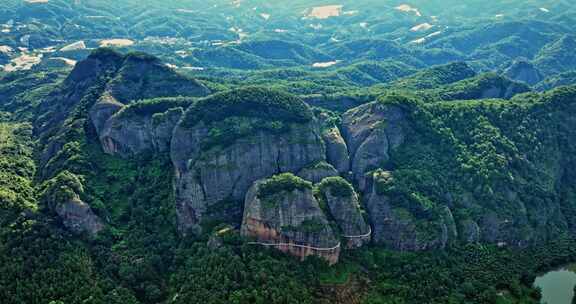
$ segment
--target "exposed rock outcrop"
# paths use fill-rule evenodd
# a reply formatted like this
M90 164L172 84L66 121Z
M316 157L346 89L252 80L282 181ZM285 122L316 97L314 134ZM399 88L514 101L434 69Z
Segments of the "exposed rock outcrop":
M104 127L109 118L120 110L124 105L116 100L115 98L108 93L104 93L100 98L98 102L90 109L89 114L91 120L98 134L101 134Z
M370 241L372 232L371 228L365 220L360 207L359 198L352 185L340 177L327 177L318 186L320 199L325 202L332 217L336 222L340 230L342 238L346 240L346 248L355 248L360 247Z
M350 158L347 145L341 134L340 130L336 127L331 127L323 132L322 136L326 145L327 155L327 161L341 174L347 174L350 169Z
M425 103L395 92L343 114L341 130L336 125L335 113L317 111L327 116L314 115L309 106L300 99L289 94L263 88L251 87L220 93L202 99L173 97L177 95L200 96L208 92L201 84L176 74L153 58L139 55L121 56L105 52L91 56L74 70L61 89L62 96L48 99L63 105L44 103L40 106L50 110L84 111L86 107L105 152L126 157L140 156L149 153L169 153L175 170L174 186L179 229L183 233L200 233L215 222L239 226L244 236L254 237L259 245L274 247L302 258L316 254L335 264L340 251L339 238L346 248L360 247L371 240L395 250L412 251L443 248L458 240L465 243L483 242L521 247L543 240L562 231L576 231L576 222L562 211L570 209L572 194L556 193L558 186L573 182L571 141L574 136L573 104L574 92L567 88L529 100L521 106L516 98L509 102L495 101ZM67 228L78 233L96 234L104 225L83 198L80 178L51 172L48 176L56 176L43 193L44 200ZM507 98L529 90L528 86L497 75L483 74L442 88L428 90L422 95L452 98ZM57 155L67 136L55 136L45 155ZM542 125L553 124L560 135L551 135L542 129L530 129L534 121ZM62 130L84 130L84 118L63 125ZM535 194L524 195L526 181L538 186ZM40 117L37 130L43 130L55 122ZM294 182L274 185L278 173ZM365 218L357 194L361 193L369 222ZM358 192L339 175L349 177L358 187ZM59 171L62 162L53 161ZM221 246L214 238L212 246ZM313 183L320 183L313 193ZM515 121L515 116L527 118Z
M406 133L403 128L407 127L406 120L406 115L403 109L399 106L388 104L384 101L367 104L346 112L343 116L343 131L348 147L350 153L351 163L351 169L354 178L358 183L361 191L365 190L366 183L365 174L367 172L385 166L388 161L393 150L401 145L405 141Z
M518 119L495 115L483 107L496 101L483 101L469 105L473 110L461 108L458 104L448 106L440 105L383 105L399 107L405 111L404 119L397 120L404 135L399 152L411 154L395 156L392 163L386 163L392 153L368 149L372 166L358 166L366 169L357 171L358 152L367 142L374 148L385 146L389 133L375 130L379 122L385 121L379 113L370 109L377 107L380 101L345 113L343 125L352 156L354 176L363 190L363 197L373 230L373 240L396 250L422 250L443 247L457 240L467 243L481 242L514 247L524 247L555 238L563 231L573 231L574 222L566 211L572 206L564 195L556 192L560 185L570 184L564 176L573 176L572 156L574 149L569 138L574 138L574 87L566 87L544 94L539 98L530 94L535 100L521 98L513 99L511 103L526 102L537 111L522 112L527 118ZM497 152L489 152L502 161L498 168L492 168L490 177L484 177L472 163L478 161L480 155L477 149L479 145L492 146ZM547 123L551 121L563 121L555 136L531 124L538 122ZM519 131L527 128L536 134L538 138L516 138ZM482 161L476 165L485 169L493 165L493 161ZM455 180L453 178L468 178L474 176L467 181ZM541 149L532 148L545 142ZM428 106L434 113L426 112ZM516 108L513 104L506 111ZM484 133L482 139L476 136ZM491 129L491 136L486 136Z
M177 129L174 134L171 152L176 171L176 197L177 201L180 227L185 230L200 223L200 218L209 206L230 198L237 200L242 198L253 181L281 172L297 172L309 164L323 159L323 149L317 133L309 126L303 126L302 130L292 130L284 134L275 136L261 131L249 138L239 139L229 146L223 149L212 149L194 154L185 154L181 147L195 141L201 146L198 142L208 134L208 129L186 130ZM304 141L298 142L304 136Z
M90 120L100 136L108 120L126 104L138 100L160 97L188 96L193 97L204 96L210 93L206 87L194 79L179 74L163 64L159 59L149 55L138 53L130 53L125 55L109 49L96 49L84 60L78 62L66 80L43 101L38 108L39 114L34 124L36 134L40 135L42 142L48 143L41 158L42 164L47 162L65 145L58 136L67 131L66 120L67 116L74 111L84 111L84 107L88 109ZM122 145L122 140L130 139L126 137L115 138L120 146L133 146L133 141ZM125 151L119 148L106 151ZM148 113L151 115L159 111Z
M327 177L331 177L339 175L338 171L331 165L323 161L318 162L306 167L299 171L297 175L302 178L313 183L318 183Z
M124 104L134 100L149 99L159 97L192 96L207 96L210 92L207 88L196 80L180 74L168 67L156 57L141 53L130 53L124 56L122 64L115 75L107 84L106 90L120 102Z
M417 251L443 248L450 242L455 241L457 234L453 217L449 208L442 205L431 210L422 210L420 205L399 205L390 197L386 193L383 189L393 178L390 172L378 170L371 174L371 190L368 195L366 205L368 209L373 229L373 240L394 250L405 251Z
M77 63L75 67L63 83L48 96L38 107L38 117L34 124L36 135L43 135L63 122L70 113L72 109L78 105L84 97L100 94L103 87L102 83L104 79L115 73L121 65L123 60L123 56L116 52L106 49L102 49L94 52L84 60Z
M124 56L110 80L107 81L99 99L90 109L89 114L92 122L99 136L105 152L126 157L143 153L154 152L167 152L171 138L172 132L184 109L191 104L191 100L168 99L167 97L184 96L197 97L209 94L209 90L197 81L179 74L164 65L156 58L148 55L133 53ZM168 111L172 108L180 107L183 109ZM113 115L117 113L130 113L127 115ZM149 100L158 97L165 97L159 100Z
M102 230L104 226L100 218L95 215L90 206L85 203L77 197L57 205L55 211L67 228L76 233L81 233L85 232L91 235L95 235Z
M301 100L286 94L259 88L248 88L219 94L197 103L187 111L175 130L171 144L171 156L175 169L175 180L177 209L180 229L184 231L191 229L198 231L202 216L208 208L224 200L241 201L254 181L283 172L297 172L308 166L325 160L325 148L310 108Z
M340 251L340 243L330 225L318 203L312 193L312 184L290 174L283 174L272 178L268 180L258 181L251 187L246 196L244 213L241 231L242 236L256 238L253 244L273 247L303 259L308 256L315 255L324 258L331 264L337 263Z
M184 110L182 110L192 102L185 99L160 99L152 103L147 108L154 108L146 111L146 104L142 105L138 103L126 107L112 116L108 119L100 132L100 140L103 148L106 153L119 155L125 157L150 153L168 153L173 131ZM131 108L138 107L138 111Z
M64 171L53 178L45 182L41 188L41 200L45 206L57 214L65 227L75 233L87 233L93 236L104 228L102 221L92 210L89 205L82 201L80 196L84 191L81 177L78 176L68 171Z
M104 151L109 154L116 154L127 157L128 156L142 154L146 152L168 152L172 133L172 129L178 121L183 112L181 109L174 111L170 111L166 120L160 125L155 125L151 116L140 117L131 119L115 116L108 121L100 137Z

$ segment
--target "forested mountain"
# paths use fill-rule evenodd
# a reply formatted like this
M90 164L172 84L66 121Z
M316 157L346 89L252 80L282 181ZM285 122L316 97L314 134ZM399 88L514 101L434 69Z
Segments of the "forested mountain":
M456 1L310 0L270 1L260 0L5 0L0 3L0 303L175 303L540 303L541 291L532 284L540 273L576 261L576 8L567 0Z

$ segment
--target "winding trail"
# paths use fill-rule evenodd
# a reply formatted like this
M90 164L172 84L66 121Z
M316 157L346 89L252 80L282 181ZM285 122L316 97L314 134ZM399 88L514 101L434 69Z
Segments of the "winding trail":
M363 235L351 236L347 236L345 235L342 237L347 238L362 238L370 236L372 234L372 230L370 226L369 229L368 233L367 233Z
M314 250L319 251L332 251L337 249L341 247L341 242L339 242L336 246L329 248L322 248L304 245L295 244L291 243L273 243L253 242L249 242L246 244L253 245L258 245L270 247L274 247L285 246L301 248ZM369 232L363 235L351 236L344 236L342 237L350 239L357 238L364 238L369 236L372 234L372 230L370 226L369 231Z
M341 243L339 242L336 246L329 248L321 248L303 245L294 244L290 243L271 243L253 242L249 242L246 244L253 245L259 245L271 247L283 246L287 246L301 248L310 249L318 251L332 251L337 249L341 247Z

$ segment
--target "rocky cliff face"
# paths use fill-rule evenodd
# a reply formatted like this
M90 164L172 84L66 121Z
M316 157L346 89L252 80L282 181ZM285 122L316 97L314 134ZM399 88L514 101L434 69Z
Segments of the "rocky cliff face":
M124 114L124 112L120 111L108 119L100 132L100 140L103 148L106 153L119 155L125 157L141 155L148 153L169 153L170 145L173 130L183 113L182 107L176 107L163 112L139 114Z
M98 49L85 59L77 64L65 81L44 100L40 103L38 117L35 123L35 133L41 137L42 142L46 142L46 148L41 158L44 164L61 149L64 144L58 137L67 130L65 123L67 117L76 110L81 112L85 108L89 109L89 117L98 134L102 132L108 120L125 105L133 101L158 97L185 96L197 97L209 94L209 90L203 85L194 79L179 74L167 67L157 58L145 54L133 53L124 55L108 49ZM121 146L125 138L116 138ZM131 141L128 146L135 145ZM143 146L147 143L138 143Z
M566 186L564 176L572 176L563 164L573 163L571 152L574 148L569 139L575 135L571 127L575 121L569 117L574 110L574 88L565 88L541 96L523 112L515 112L522 118L501 117L497 108L483 109L489 102L480 102L467 109L456 104L402 107L407 115L400 123L406 135L398 150L385 154L380 151L378 159L389 161L378 164L385 170L368 170L370 179L359 179L373 231L373 241L398 250L420 250L445 247L449 243L458 240L468 243L483 242L505 246L522 247L556 237L560 231L572 231L571 213L563 211L569 209L565 194L556 192L559 187L571 193ZM372 122L381 114L366 111L345 113L344 128L350 128L348 122ZM519 110L518 104L527 102L522 98L514 98L502 113ZM561 125L553 135L541 127L554 121ZM355 139L362 136L351 136L350 146L352 151L356 150ZM491 146L494 152L478 151L478 146ZM533 137L526 137L521 130L531 130ZM483 177L480 172L492 172ZM494 133L487 137L487 129ZM362 132L348 132L348 134L362 134ZM489 162L485 155L492 155ZM367 127L374 124L362 123ZM542 148L533 148L543 144Z
M255 238L254 245L269 246L299 257L303 259L308 256L313 255L323 257L331 264L337 263L340 251L340 243L335 233L330 226L326 217L312 193L312 184L287 173L288 176L278 176L268 180L258 181L250 188L246 195L244 213L241 231L243 236ZM296 180L284 183L285 178Z
M331 127L323 132L322 136L326 145L327 153L327 161L341 174L347 174L350 170L350 158L348 148L346 143L344 139L341 134L340 130L336 127Z
M244 204L244 212L241 230L242 235L255 238L255 245L274 247L293 255L303 258L309 255L315 255L325 258L330 263L336 263L342 246L350 249L359 247L371 241L372 231L362 214L358 197L351 184L340 177L327 177L313 189L312 183L288 173L283 173L254 183L247 193ZM313 197L313 190L318 195ZM333 225L329 225L329 221L333 221ZM340 243L339 239L345 243Z
M121 54L106 50L99 50L78 63L62 84L49 95L47 99L43 101L38 108L38 117L35 123L35 133L38 135L43 135L63 122L70 113L83 99L92 94L100 94L102 85L103 79L109 77L115 73L122 64L123 58Z
M321 161L306 167L299 171L297 175L302 178L313 183L318 183L324 179L324 178L338 176L339 172L331 165L324 161Z
M248 138L238 140L230 146L220 150L203 151L197 154L182 154L182 142L188 143L190 139L202 139L197 134L206 134L208 130L194 130L190 133L179 129L175 131L172 143L172 157L176 172L176 196L180 227L182 229L197 228L202 216L208 208L226 199L241 200L253 181L282 172L296 172L309 164L323 159L323 147L317 135L309 129L310 126L304 126L305 132L294 130L279 136L274 136L265 132L260 132ZM301 134L306 134L306 138L302 138Z
M89 114L91 120L98 134L101 134L106 124L110 117L122 109L124 105L115 99L111 94L107 92L102 95L99 99L97 103L90 109Z
M343 114L341 124L328 112L314 112L300 98L273 90L251 87L215 94L205 98L176 98L175 95L199 96L208 93L199 83L171 72L154 59L140 56L120 56L107 52L94 55L72 72L57 98L55 94L41 105L50 111L88 108L90 117L105 152L125 157L135 157L151 153L169 153L174 167L174 188L179 229L183 233L201 233L214 222L241 226L243 235L255 237L261 245L275 247L300 257L319 254L332 263L337 260L340 248L335 240L342 238L344 247L355 248L371 241L398 250L422 250L443 248L452 242L489 242L503 245L522 246L548 239L561 231L576 231L576 221L564 210L572 210L572 191L569 185L576 175L573 170L574 102L576 94L569 89L524 99L520 96L507 101L477 101L461 106L459 102L427 103L396 93L386 95L373 102L352 109ZM71 195L52 200L51 208L72 231L96 233L103 225L74 188ZM465 79L471 84L455 94L470 94L477 97L511 97L517 92L514 81L488 75ZM318 184L314 192L309 187L276 189L271 196L261 195L273 176L287 172L298 175L296 184ZM45 155L57 155L61 147L63 130L81 127L82 119L56 130L54 144L47 146ZM55 122L41 117L36 130L44 130ZM358 192L345 180L338 176L344 176L357 186ZM519 92L527 87L521 83Z
M171 138L172 131L184 108L190 105L189 101L168 102L148 99L158 97L188 96L192 97L203 96L209 93L207 88L195 80L177 73L167 67L157 59L147 55L135 53L124 55L109 49L98 49L90 54L88 58L78 63L63 83L51 92L39 105L37 118L34 124L34 132L39 137L42 150L40 157L40 178L52 180L71 170L73 175L79 170L77 166L69 165L70 158L77 157L78 151L69 149L80 149L85 142L82 137L91 132L93 126L101 141L105 152L127 156L148 152L167 152ZM59 198L50 208L60 216L64 224L74 232L87 231L91 234L97 233L102 227L102 223L90 208L87 202L83 202L78 195L67 195L65 199ZM78 181L80 189L84 182ZM137 103L133 101L147 99Z
M343 114L343 132L348 148L351 161L351 169L354 178L358 183L361 191L365 190L366 182L365 173L372 170L385 166L390 158L390 153L404 142L406 134L403 128L407 127L406 120L406 116L402 108L394 105L387 105L380 103L370 103L351 110Z
M371 174L370 191L367 195L366 204L373 228L373 237L374 241L395 250L404 251L415 251L444 248L450 242L456 240L457 234L453 217L448 207L439 207L435 210L419 210L419 206L404 206L397 204L394 199L386 195L384 189L393 177L391 173L379 170Z
M78 176L68 171L64 171L53 178L45 182L41 188L41 200L48 209L56 213L66 228L77 234L86 233L93 236L103 229L104 225L100 218L95 214L88 204L85 203L80 197L84 191L81 178Z
M185 129L180 126L175 130L172 145L171 153L176 172L176 197L178 209L180 227L184 230L198 225L208 207L226 199L241 200L252 183L257 180L282 172L297 172L309 165L324 160L324 149L318 133L311 124L293 125L286 133L274 135L264 131L259 131L247 138L240 138L226 147L209 149L205 151L200 150L202 140L208 135L209 129L202 124L190 130Z
M81 233L85 232L93 236L102 230L105 227L99 217L95 215L90 206L78 198L77 197L57 205L55 210L65 227L76 233Z
M123 57L122 63L111 80L107 82L106 89L115 99L124 104L137 100L149 99L159 97L184 96L207 96L210 92L207 88L196 80L177 73L163 63L157 58L146 54L134 53L130 53Z
M323 256L333 263L339 254L336 250L317 250L323 241L320 235L311 236L285 228L282 223L294 221L286 213L289 205L304 209L289 211L295 214L319 203L307 191L286 192L275 198L287 206L271 209L274 216L262 213L264 203L257 193L262 182L254 183L284 172L291 172L312 183L318 183L318 199L326 208L319 213L325 218L319 222L333 220L339 231L324 231L328 240L338 236L347 241L342 245L351 249L372 241L396 250L409 251L439 249L458 241L466 243L487 242L503 245L522 246L548 238L553 232L576 226L560 214L561 207L558 203L528 201L520 185L495 178L492 184L476 185L445 178L448 174L464 179L465 174L476 174L476 170L462 171L475 156L478 145L485 146L489 140L499 140L496 146L506 145L512 139L502 139L502 134L520 134L493 117L484 123L478 113L468 117L466 111L432 104L424 105L403 95L391 94L343 113L340 128L316 119L308 106L299 99L287 94L260 88L245 88L179 104L173 102L123 105L114 97L103 97L93 109L94 119L105 152L127 157L153 152L170 152L175 172L175 196L179 228L182 233L199 233L212 222L226 222L238 227L241 217L243 233L274 244L265 244L301 257L313 254ZM546 154L547 164L532 161L533 174L554 177L541 183L543 188L549 189L573 173L561 173L562 163L571 163L555 138L548 144L556 150ZM515 150L532 156L529 145L499 152L506 155L507 161L526 162L517 154L505 154ZM341 194L351 186L338 175L352 178L362 196L362 203L354 189L347 195ZM520 180L530 178L524 173L514 172L509 166L500 170L510 172ZM476 136L488 129L495 133L489 139ZM462 129L457 119L464 119L470 128ZM366 207L368 221L364 219L360 203ZM545 116L534 116L535 121L546 120ZM502 205L493 205L490 201L504 201ZM453 118L450 111L463 111ZM533 160L544 156L534 153ZM474 111L484 111L479 105Z
M346 241L345 247L349 248L357 248L367 243L371 240L372 232L371 228L363 217L361 209L358 195L351 184L341 177L327 177L318 186L319 195L326 204L331 216L335 221L341 233L341 237Z
M176 198L180 228L184 231L193 228L198 229L202 216L209 208L225 200L241 201L254 181L283 172L298 172L308 166L325 160L325 148L318 130L308 106L298 99L290 99L291 105L300 107L298 119L286 120L269 116L259 118L250 113L230 112L228 100L234 98L241 98L237 103L254 103L251 107L259 107L263 103L269 104L264 111L272 112L285 110L282 105L273 103L287 97L282 94L266 90L254 93L252 89L221 94L191 108L175 129L171 145L171 156L175 169ZM218 115L213 119L193 114L205 110L212 115ZM241 125L244 129L227 129L232 125ZM235 114L239 116L226 117Z
M165 66L156 58L140 54L130 54L125 56L122 63L111 80L107 82L104 93L90 109L90 117L100 138L105 151L110 154L117 154L124 157L153 152L163 153L168 152L172 132L185 107L189 106L191 102L181 102L173 104L174 110L180 106L179 110L170 111L170 104L165 100L153 102L145 102L148 100L160 97L166 98L168 97L185 96L195 97L208 95L210 90L195 80L178 74ZM129 107L133 107L123 112L130 112L130 115L113 115ZM130 102L137 103L124 106Z

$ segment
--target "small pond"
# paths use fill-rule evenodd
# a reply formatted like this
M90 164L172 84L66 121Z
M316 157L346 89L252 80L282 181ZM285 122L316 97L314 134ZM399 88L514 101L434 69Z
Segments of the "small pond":
M539 287L542 291L542 298L541 303L552 304L571 304L574 297L574 288L576 285L576 264L572 264L546 273L537 277L534 283L534 286Z

